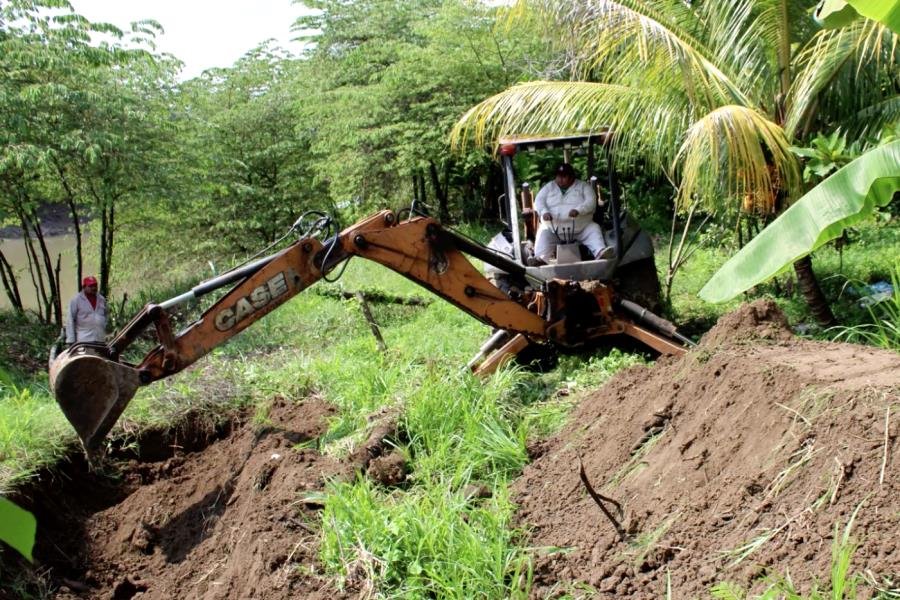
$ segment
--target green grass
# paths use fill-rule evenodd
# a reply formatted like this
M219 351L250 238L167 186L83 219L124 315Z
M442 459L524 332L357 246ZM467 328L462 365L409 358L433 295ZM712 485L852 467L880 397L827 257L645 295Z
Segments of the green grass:
M333 484L329 489L323 516L322 559L331 570L365 590L393 598L525 598L530 588L531 574L527 555L517 544L519 534L508 527L513 508L502 488L498 488L494 496L482 501L474 501L459 489L449 490L447 482L437 481L416 487L406 493L389 493L364 480L349 484Z
M847 327L872 322L871 313L858 304L858 298L851 294L849 288L878 281L891 281L892 274L897 270L900 253L900 219L895 218L887 223L870 221L853 230L850 235L850 242L840 251L831 243L813 253L813 266L838 321ZM726 244L702 245L675 276L671 298L673 318L678 324L686 324L689 329L712 325L719 316L734 309L743 302L762 297L773 298L785 312L792 324L812 322L806 305L794 281L793 272L789 269L777 278L777 282L770 281L731 301L717 305L704 302L697 297L697 293L715 272L735 251ZM665 245L657 243L657 264L661 277L666 271ZM826 333L819 332L818 337L829 338L836 332Z
M0 367L0 493L5 493L42 468L54 464L63 454L74 446L76 437L48 391L46 384L23 382Z
M828 330L835 333L834 340L839 341L857 342L893 350L900 351L900 258L890 274L890 280L894 291L891 297L866 308L869 314L870 322L849 326L838 327Z

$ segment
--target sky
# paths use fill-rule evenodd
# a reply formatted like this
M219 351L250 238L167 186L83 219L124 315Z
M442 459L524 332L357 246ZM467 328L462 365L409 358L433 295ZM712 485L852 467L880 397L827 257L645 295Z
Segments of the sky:
M273 38L283 47L295 53L303 49L300 43L290 41L293 36L290 31L293 21L309 10L299 5L292 5L291 0L101 0L70 0L75 12L94 22L107 22L127 31L132 21L153 18L163 26L165 33L157 37L158 51L171 53L185 63L180 78L187 79L199 75L203 70L213 67L229 67L248 51L266 39Z

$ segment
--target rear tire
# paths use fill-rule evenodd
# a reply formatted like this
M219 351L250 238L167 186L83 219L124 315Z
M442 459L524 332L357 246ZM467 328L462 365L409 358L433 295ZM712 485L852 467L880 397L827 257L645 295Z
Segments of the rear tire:
M661 308L660 296L661 290L658 274L653 256L630 263L619 268L616 274L618 285L616 290L621 297L636 303L654 313L658 315Z

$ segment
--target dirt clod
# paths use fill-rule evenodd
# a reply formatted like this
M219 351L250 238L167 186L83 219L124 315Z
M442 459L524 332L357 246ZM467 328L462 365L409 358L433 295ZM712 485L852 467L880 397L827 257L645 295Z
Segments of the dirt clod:
M377 457L370 461L369 466L366 473L369 478L386 487L394 487L402 484L406 479L408 469L404 458L399 452L393 452L386 455Z
M793 337L787 318L774 301L767 299L761 299L742 306L736 310L721 317L714 327L701 338L700 346L709 349L725 346L763 341L772 342L789 340ZM720 372L713 371L715 377L720 376Z

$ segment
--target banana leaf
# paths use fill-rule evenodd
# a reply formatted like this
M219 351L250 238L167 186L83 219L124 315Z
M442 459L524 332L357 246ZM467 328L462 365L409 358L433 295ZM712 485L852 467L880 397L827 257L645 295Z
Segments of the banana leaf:
M880 22L896 33L900 34L900 0L821 0L815 14L817 19L827 28L837 28L845 26L861 15L869 19Z
M36 520L32 514L5 498L0 497L0 540L4 541L30 561L32 560L32 550L34 545L36 529Z
M844 0L822 0L816 10L815 15L816 19L825 27L831 29L841 28L851 23L859 18L859 13L849 4Z
M887 26L895 33L900 34L900 0L847 0L856 10L860 14L865 17L882 23Z
M876 207L887 205L900 187L900 139L869 151L839 170L802 197L719 269L699 292L701 299L716 303L726 301L783 271L799 259L839 236L845 228L853 226L872 215Z

